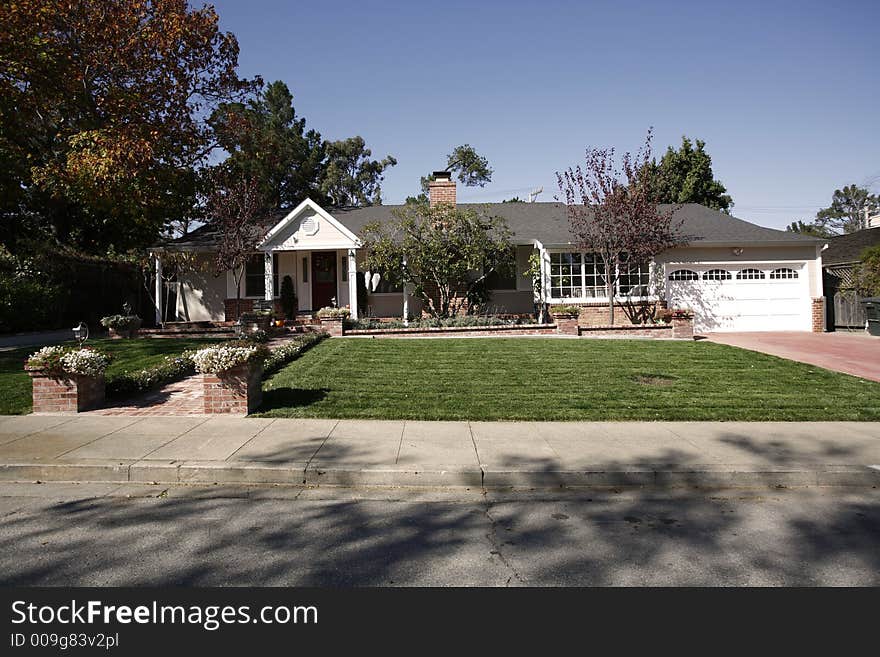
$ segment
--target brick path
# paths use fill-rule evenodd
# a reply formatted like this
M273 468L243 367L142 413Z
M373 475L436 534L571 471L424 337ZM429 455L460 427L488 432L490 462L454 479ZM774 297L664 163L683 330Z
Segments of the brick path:
M89 414L111 416L163 416L204 415L204 402L203 391L200 378L196 375L182 380L168 384L160 388L123 400L116 401L105 407L87 412Z

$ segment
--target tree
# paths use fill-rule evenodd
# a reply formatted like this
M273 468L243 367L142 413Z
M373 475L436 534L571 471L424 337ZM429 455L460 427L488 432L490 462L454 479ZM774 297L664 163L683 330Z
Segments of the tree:
M306 130L306 119L296 115L291 92L283 81L274 81L255 97L245 102L223 104L214 113L211 120L221 146L230 154L224 164L241 175L257 180L262 195L270 207L287 208L296 206L306 197L315 196L320 183L325 155L325 142L316 130Z
M832 232L852 233L868 227L866 212L869 215L880 211L880 197L872 194L865 188L852 184L834 191L831 205L827 208L819 210L816 215L816 224Z
M397 164L397 160L389 155L379 161L371 159L372 151L366 147L364 139L358 135L347 139L326 143L327 160L321 177L320 190L329 205L336 207L381 205L381 184L386 169Z
M217 276L231 270L236 286L236 316L241 317L241 284L247 262L254 252L257 243L263 232L260 222L264 209L257 181L253 179L233 177L224 178L219 178L213 192L208 198L207 206L208 214L216 224L219 232L219 242L215 259L215 265Z
M487 158L480 156L470 144L464 144L454 148L452 152L447 155L447 167L443 170L454 174L462 184L469 187L478 186L482 187L489 183L494 172L490 167ZM432 173L421 178L421 192L417 197L408 196L405 202L409 204L428 203L429 183L435 179Z
M853 283L853 287L861 296L873 296L880 295L880 245L876 245L865 250L861 256L861 262L855 272Z
M0 177L0 199L9 222L2 239L12 245L20 237L38 235L57 244L69 244L86 252L103 253L143 247L153 242L173 218L185 214L193 206L195 172L216 145L205 117L221 102L244 96L256 83L237 76L238 43L232 34L219 31L217 14L211 6L191 10L186 0L19 0L0 4L0 158L5 172Z
M787 228L786 226L786 231L822 238L827 238L833 236L833 234L827 227L816 222L810 223L799 220L792 222Z
M711 156L705 151L705 142L698 139L693 142L687 137L683 135L681 146L677 151L670 146L659 162L652 160L646 165L650 170L649 174L652 179L652 198L657 203L698 203L714 209L729 213L733 205L732 198L726 194L726 188L720 181L714 178Z
M511 233L503 219L471 208L465 209L447 205L431 208L425 205L410 205L394 210L395 219L387 224L371 223L364 227L362 235L365 252L364 268L380 272L394 284L408 286L414 296L420 300L426 312L436 319L457 315L462 310L473 311L471 303L488 275L495 271L504 272L510 265Z
M609 323L614 324L614 293L621 268L627 268L627 263L648 261L664 250L687 243L681 232L681 221L672 219L679 206L675 205L666 209L660 209L653 199L654 169L650 166L652 131L649 130L645 143L636 155L625 152L620 166L615 165L615 149L587 148L584 164L557 173L558 185L566 203L572 234L580 250L597 254L604 265L603 278L609 305Z

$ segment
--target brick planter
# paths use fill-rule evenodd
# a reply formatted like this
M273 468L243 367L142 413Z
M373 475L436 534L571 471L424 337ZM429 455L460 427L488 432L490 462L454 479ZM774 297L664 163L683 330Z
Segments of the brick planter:
M694 335L693 320L693 315L687 314L688 315L674 316L671 321L672 329L672 337L678 339L693 339Z
M332 337L339 337L343 336L343 322L342 318L319 318L322 326L322 330L327 333Z
M34 413L74 413L98 407L103 404L105 397L105 380L103 374L97 377L81 376L72 375L68 377L59 377L50 375L40 370L27 370L32 379L33 389L32 396Z
M574 313L552 313L551 316L557 327L557 333L567 335L572 335L576 336L579 334L578 327L579 315Z
M113 328L109 328L108 331L109 337L113 339L127 339L132 338L136 336L139 330L138 328L127 330L118 330Z
M247 363L218 374L201 374L204 396L204 413L209 414L231 414L246 415L256 409L262 401L262 363L257 364Z

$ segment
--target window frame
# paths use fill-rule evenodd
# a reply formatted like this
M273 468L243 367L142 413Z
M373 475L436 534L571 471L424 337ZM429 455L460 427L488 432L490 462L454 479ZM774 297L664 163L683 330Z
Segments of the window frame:
M683 267L679 267L671 272L667 275L667 280L673 282L682 282L701 281L701 274L697 271ZM693 276L673 278L673 275L680 272L687 272Z
M547 249L547 302L552 303L607 303L608 299L605 293L605 286L602 280L604 271L601 258L598 254L567 250L558 248L556 249ZM649 294L640 296L629 296L621 293L621 277L623 273L619 265L616 274L614 301L648 301L660 299L659 295L654 288L651 277L655 262L653 260L637 264L641 270L642 266L646 270L637 274L647 279L644 284ZM563 290L567 288L573 291L579 287L579 296L554 296L554 289ZM577 256L568 262L554 262L554 256ZM554 273L554 267L566 267L570 267L571 274ZM573 281L568 285L554 285L554 278L561 280L567 278ZM586 296L591 290L594 296ZM579 281L576 286L575 281Z
M245 266L245 271L242 280L244 291L242 298L253 299L265 299L265 252L260 252L251 255ZM256 274L248 274L247 270L250 265L255 262L258 257L261 269L261 286L263 290L263 294L248 294L248 278L256 279ZM277 253L272 253L273 263L273 298L277 298L280 296L279 289L279 261Z
M800 277L800 272L797 270L790 267L777 267L770 271L768 275L768 280L781 281L789 281L798 280ZM786 275L777 275L782 272L786 272Z
M748 268L737 270L735 278L738 282L744 282L765 281L767 277L766 271L752 267L748 267ZM743 276L747 273L751 274L748 276ZM757 273L757 276L753 275Z
M734 280L731 271L723 268L716 267L708 270L702 273L701 280L703 281L716 282L721 283L719 282ZM721 276L710 276L710 274L716 274L719 273L725 274Z

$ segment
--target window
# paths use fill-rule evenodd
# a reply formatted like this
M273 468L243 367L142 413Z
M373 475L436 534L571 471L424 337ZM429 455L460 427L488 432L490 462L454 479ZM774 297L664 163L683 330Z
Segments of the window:
M777 280L784 279L798 279L798 272L790 268L779 268L770 272L769 278Z
M583 294L583 283L582 256L578 253L550 253L550 297L555 298L580 298Z
M606 288L604 278L604 263L601 256L593 254L584 254L585 292L582 296L589 298L606 297Z
M713 269L706 272L702 275L703 280L713 280L717 281L724 280L730 280L732 277L730 272L726 270L720 269Z
M263 253L252 255L247 262L245 270L245 296L265 298L265 257ZM278 261L277 254L273 254L273 296L278 296L279 277L278 274Z
M622 296L635 297L648 296L650 283L650 269L648 263L627 263L620 266L618 285L618 293Z
M686 269L679 269L681 270L676 270L670 273L668 277L670 281L690 281L699 280L700 277L698 273L694 271Z
M748 268L737 272L736 277L737 280L762 280L766 278L764 272L757 269L752 268Z

